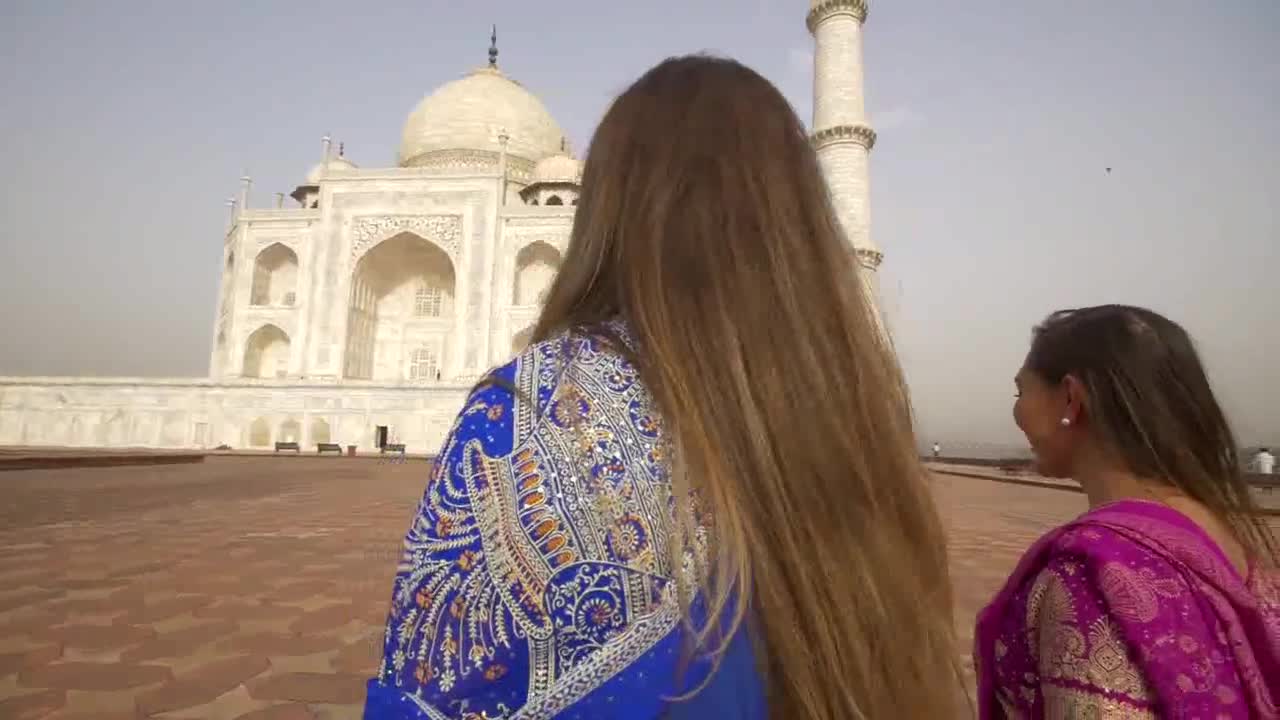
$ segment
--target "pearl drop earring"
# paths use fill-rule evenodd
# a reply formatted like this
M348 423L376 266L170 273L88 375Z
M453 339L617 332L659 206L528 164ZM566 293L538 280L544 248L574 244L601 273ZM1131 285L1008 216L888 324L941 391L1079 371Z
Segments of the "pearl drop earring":
M1071 424L1071 420L1067 417L1063 417L1060 421L1061 426L1065 427L1069 427Z

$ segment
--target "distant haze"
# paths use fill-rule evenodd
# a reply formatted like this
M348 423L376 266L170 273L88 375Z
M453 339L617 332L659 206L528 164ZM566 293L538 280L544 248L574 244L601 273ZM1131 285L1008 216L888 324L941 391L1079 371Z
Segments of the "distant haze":
M972 0L957 2L873 1L866 29L868 108L880 138L872 155L872 234L887 254L882 275L885 307L911 382L925 442L1021 445L1010 418L1013 383L1032 325L1056 308L1108 302L1143 304L1178 319L1194 334L1242 442L1280 444L1280 3L1269 0L1075 3ZM228 198L246 169L255 179L253 205L269 205L273 191L289 192L319 158L321 135L331 133L361 167L392 166L404 119L421 97L485 61L490 22L499 24L502 69L541 97L580 152L611 98L648 66L668 55L707 49L742 59L776 82L809 120L812 52L803 0L611 3L443 2L176 3L9 0L0 7L0 150L6 169L1 199L0 374L191 376L206 375Z

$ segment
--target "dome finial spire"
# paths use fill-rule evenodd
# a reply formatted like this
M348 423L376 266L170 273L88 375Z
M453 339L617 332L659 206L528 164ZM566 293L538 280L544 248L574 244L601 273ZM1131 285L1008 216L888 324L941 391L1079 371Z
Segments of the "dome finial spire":
M493 68L497 68L497 58L499 53L497 45L497 35L496 24L492 25L491 44L489 50L489 67Z

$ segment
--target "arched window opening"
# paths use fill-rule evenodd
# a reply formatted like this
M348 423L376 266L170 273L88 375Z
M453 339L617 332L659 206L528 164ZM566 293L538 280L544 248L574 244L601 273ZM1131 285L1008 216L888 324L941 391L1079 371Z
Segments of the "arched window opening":
M249 436L249 445L252 447L268 447L271 442L271 430L269 422L264 418L261 417L254 420L250 427Z

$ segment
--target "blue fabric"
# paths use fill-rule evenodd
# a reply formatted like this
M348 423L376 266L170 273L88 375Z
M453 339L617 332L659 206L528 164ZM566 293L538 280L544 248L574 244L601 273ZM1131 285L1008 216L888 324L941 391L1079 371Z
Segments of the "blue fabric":
M615 718L619 720L708 720L712 718L732 720L768 720L767 708L750 641L745 630L740 630L724 655L710 682L688 699L673 699L695 689L712 669L706 661L694 664L678 687L671 678L681 651L681 632L674 632L624 671L612 677L580 700L550 717L566 720L587 720L597 718ZM364 717L371 720L434 720L437 716L429 715L402 690L386 686L376 678L369 680ZM442 715L446 717L466 717L461 715ZM505 717L490 714L489 718Z
M380 671L369 683L364 717L371 719L512 718L516 717L611 718L766 718L763 691L746 631L738 632L710 683L690 700L667 701L702 683L710 667L705 660L695 661L682 677L676 676L684 644L665 533L674 503L667 480L660 422L634 368L600 338L567 335L533 346L492 375L498 381L473 391L443 446L406 539L395 582Z

